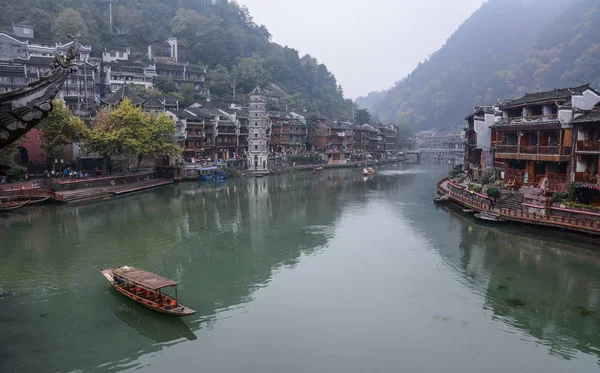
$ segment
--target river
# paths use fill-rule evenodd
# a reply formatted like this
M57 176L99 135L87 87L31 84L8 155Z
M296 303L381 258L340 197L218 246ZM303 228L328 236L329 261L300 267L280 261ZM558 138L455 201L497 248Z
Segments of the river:
M588 237L522 226L481 224L457 208L434 206L435 181L447 172L446 166L389 166L379 168L375 178L364 181L357 169L328 170L318 176L307 172L256 179L241 179L210 186L187 183L91 204L42 206L0 216L0 372L102 372L109 371L186 372L489 372L591 372L600 370L600 255L591 250L599 244ZM154 314L117 294L100 273L99 268L124 265L138 266L180 282L180 302L198 311L194 316L178 320Z

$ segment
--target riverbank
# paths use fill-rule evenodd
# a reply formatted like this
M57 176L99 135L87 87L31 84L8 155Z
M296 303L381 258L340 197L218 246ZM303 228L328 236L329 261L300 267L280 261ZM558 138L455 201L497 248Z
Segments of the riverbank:
M130 174L111 175L93 178L77 179L43 179L36 182L21 183L10 189L0 192L0 196L9 196L13 198L25 198L29 196L42 197L49 197L48 202L71 203L82 203L109 199L114 197L160 187L172 184L177 180L164 178L160 179L154 179L154 171L148 171ZM327 169L333 169L371 167L403 162L402 158L390 160L359 162L340 164L308 165L303 165L274 170L268 173L253 174L237 172L233 169L229 169L228 175L232 177L261 177L301 171L311 171L318 166ZM199 178L185 178L180 181L188 181L197 182ZM56 190L52 193L47 187L51 187Z
M445 177L437 183L437 192L442 195L448 196L451 201L480 213L488 213L493 214L506 221L524 224L535 225L576 232L589 234L600 238L600 214L573 210L557 207L540 206L521 203L520 208L498 207L491 208L489 196L478 193L470 194L468 190Z

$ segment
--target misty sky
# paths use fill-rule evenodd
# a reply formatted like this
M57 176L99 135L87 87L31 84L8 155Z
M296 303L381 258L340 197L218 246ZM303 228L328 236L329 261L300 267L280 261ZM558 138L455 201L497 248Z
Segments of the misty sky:
M240 4L247 5L256 23L266 25L273 36L273 41L299 50L301 55L309 53L328 66L344 89L346 97L354 98L376 90L387 89L414 69L416 65L442 46L453 31L476 10L482 5L483 0L281 0L237 0Z

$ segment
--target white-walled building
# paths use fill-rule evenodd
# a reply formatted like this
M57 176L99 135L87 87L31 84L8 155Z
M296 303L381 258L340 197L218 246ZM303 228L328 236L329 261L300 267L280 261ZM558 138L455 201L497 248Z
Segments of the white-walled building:
M261 89L258 87L251 92L250 97L249 124L248 151L248 167L250 171L261 172L268 172L268 166L269 144L270 132L269 123L266 110L266 97Z

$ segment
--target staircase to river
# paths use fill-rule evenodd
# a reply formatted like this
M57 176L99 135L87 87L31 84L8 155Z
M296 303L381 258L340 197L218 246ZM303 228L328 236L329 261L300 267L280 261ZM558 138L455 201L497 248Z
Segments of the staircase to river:
M106 191L106 188L85 188L87 189L82 189L57 193L57 195L62 196L62 201L66 203L85 202L83 201L94 200L99 199L105 197L109 197L112 195Z
M503 208L515 210L522 210L524 201L524 194L518 191L507 194L502 194L499 200L495 206L498 209Z

